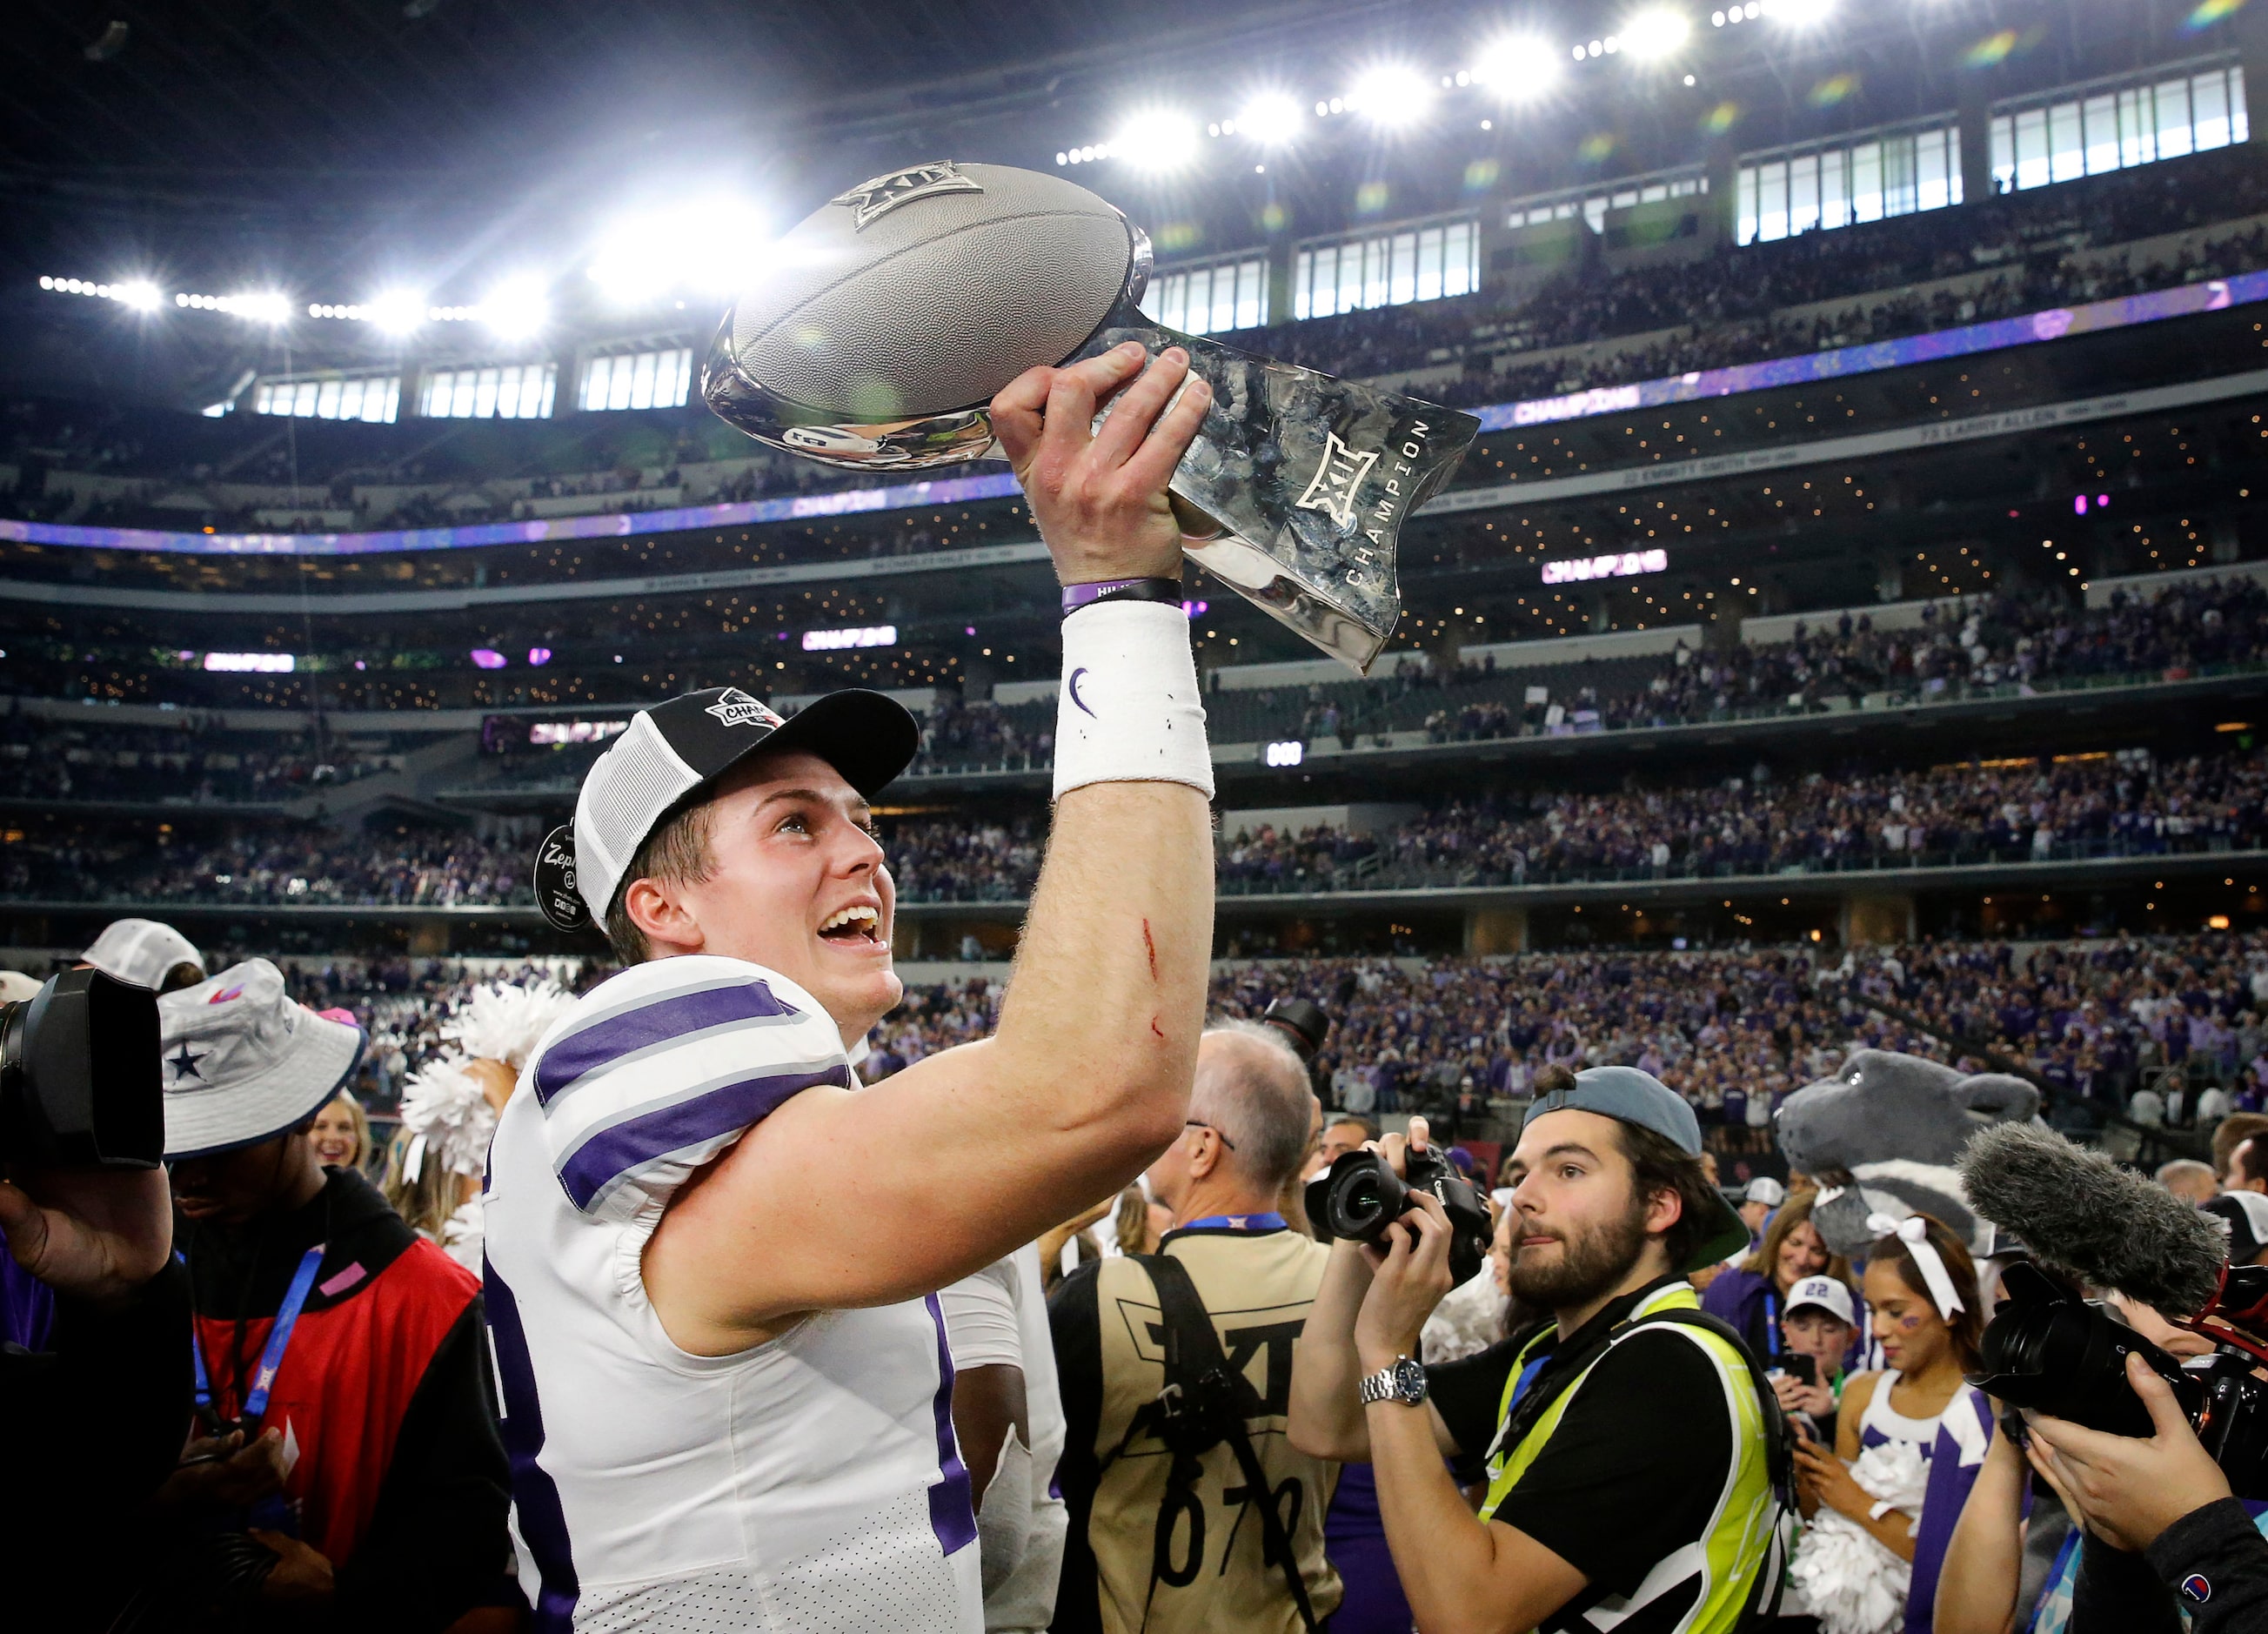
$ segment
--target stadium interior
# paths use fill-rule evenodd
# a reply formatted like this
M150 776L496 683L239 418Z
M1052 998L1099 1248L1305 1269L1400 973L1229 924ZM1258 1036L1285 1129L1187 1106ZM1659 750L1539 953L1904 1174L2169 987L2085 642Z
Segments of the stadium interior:
M1809 1082L1855 1041L1997 1064L2046 1087L2051 1120L2161 1158L2203 1149L2192 1111L2209 1087L2257 1110L2268 1064L2240 1050L2268 941L2268 167L2250 133L2246 85L2268 82L2268 7L2188 0L1462 5L931 4L901 20L707 3L88 6L40 0L0 53L32 65L0 110L0 936L7 962L41 973L122 914L164 918L207 948L284 956L310 1003L351 1007L374 1032L361 1091L390 1108L427 997L530 960L589 976L601 955L538 916L528 860L632 710L691 688L738 684L784 710L846 684L887 688L922 718L922 754L881 804L909 996L881 1042L897 1063L987 1030L1045 835L1059 659L1049 562L1005 467L850 474L763 449L702 405L698 364L728 298L776 234L856 176L940 155L1060 173L1119 204L1158 249L1145 310L1165 325L1479 415L1481 440L1402 535L1400 624L1360 678L1195 569L1186 585L1220 793L1216 1000L1239 1012L1306 992L1342 1020L1322 1069L1390 1060L1382 1110L1433 1110L1484 1137L1544 1060L1647 1062L1697 1103L1742 1176L1786 1167L1725 1096ZM2140 995L2176 995L2206 1027L2175 1041L2131 1020Z

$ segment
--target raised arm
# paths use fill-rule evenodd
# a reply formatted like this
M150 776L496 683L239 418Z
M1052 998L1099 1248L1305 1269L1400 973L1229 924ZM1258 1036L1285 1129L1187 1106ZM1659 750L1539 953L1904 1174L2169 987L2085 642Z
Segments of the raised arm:
M1153 602L1087 608L1067 621L1054 828L995 1038L932 1056L864 1092L808 1089L788 1100L678 1194L646 1251L645 1283L674 1340L703 1354L742 1349L807 1311L887 1303L932 1292L975 1270L1126 1184L1181 1130L1205 1000L1213 913L1209 763L1184 615L1175 604ZM1141 372L1141 348L1133 345L1068 368L1029 372L995 401L994 419L1064 584L1179 575L1181 537L1165 489L1211 398L1202 380L1167 404L1187 374L1186 357L1171 350ZM1100 431L1089 431L1098 403L1116 396Z

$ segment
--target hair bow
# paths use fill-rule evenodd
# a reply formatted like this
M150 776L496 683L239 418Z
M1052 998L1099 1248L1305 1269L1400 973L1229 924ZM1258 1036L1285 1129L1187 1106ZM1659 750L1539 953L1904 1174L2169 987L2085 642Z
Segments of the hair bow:
M1909 1215L1902 1220L1878 1213L1868 1216L1867 1229L1878 1240L1894 1236L1905 1245L1921 1273L1941 1319L1950 1323L1955 1314L1965 1308L1952 1282L1942 1258L1928 1237L1927 1222L1921 1215Z

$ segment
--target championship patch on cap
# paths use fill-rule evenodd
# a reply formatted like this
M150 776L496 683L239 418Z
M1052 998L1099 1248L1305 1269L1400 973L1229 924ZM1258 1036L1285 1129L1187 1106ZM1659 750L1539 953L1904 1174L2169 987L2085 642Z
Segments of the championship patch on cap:
M2201 1573L2191 1573L2183 1579L2179 1586L2183 1596L2194 1603L2202 1604L2207 1602L2212 1597L2213 1588L2208 1579Z
M556 827L540 844L534 868L533 885L539 909L553 927L562 931L576 931L593 923L589 909L578 888L574 831L571 823Z
M721 689L716 702L704 707L703 712L713 717L727 727L758 725L775 730L784 724L784 718L761 701L740 688L728 687Z

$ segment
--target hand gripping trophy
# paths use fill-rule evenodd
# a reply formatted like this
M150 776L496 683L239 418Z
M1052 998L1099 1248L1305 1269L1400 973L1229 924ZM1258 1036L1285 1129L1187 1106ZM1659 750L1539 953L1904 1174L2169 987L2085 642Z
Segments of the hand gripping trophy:
M1399 615L1396 537L1410 513L1447 481L1480 427L1474 416L1248 354L1150 322L1139 309L1153 266L1147 236L1100 196L1058 177L1005 166L936 161L878 176L834 198L778 240L726 315L703 365L701 393L719 416L765 444L843 468L913 473L998 456L986 405L1028 367L1076 362L1134 339L1152 355L1178 344L1213 389L1213 405L1170 484L1189 557L1279 621L1361 673L1381 651Z

